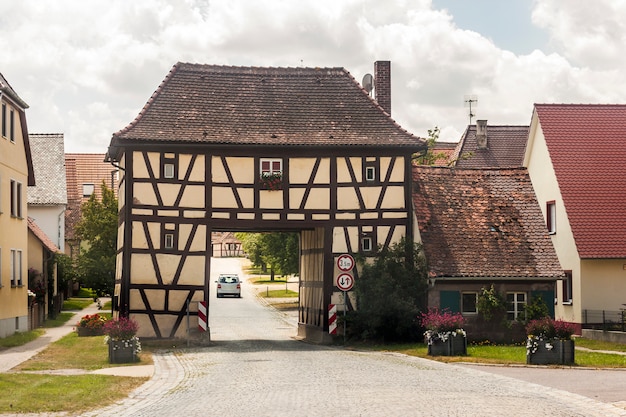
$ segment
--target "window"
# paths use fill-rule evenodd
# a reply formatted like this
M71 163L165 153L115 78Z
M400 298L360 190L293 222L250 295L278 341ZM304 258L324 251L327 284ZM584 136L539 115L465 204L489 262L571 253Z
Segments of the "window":
M366 158L363 164L363 177L366 182L378 182L378 162L377 158Z
M564 271L565 277L562 282L563 298L563 304L571 304L573 299L573 275L571 270L567 271Z
M11 286L22 286L22 251L17 249L11 249Z
M19 181L11 180L11 188L10 192L11 206L11 216L15 217L22 218L22 185Z
M178 155L175 153L165 153L161 155L160 172L160 178L173 179L178 178Z
M463 314L473 314L477 313L477 300L478 292L463 292L461 298L461 306L462 310L461 310Z
M1 119L2 127L2 136L6 138L7 136L7 107L5 103L2 103L2 117L1 115L2 121Z
M166 233L165 236L164 247L167 249L173 249L174 245L174 234L172 233Z
M547 227L549 234L556 234L556 206L555 201L548 201L546 204L546 219Z
M178 230L176 224L161 224L161 248L168 250L173 250L178 248Z
M82 185L83 193L83 197L89 197L94 193L95 189L95 185L92 183L86 183Z
M507 319L512 321L516 319L524 314L524 308L527 302L527 294L524 292L509 292L506 294L507 306Z
M163 177L166 178L174 178L175 169L175 165L170 163L166 163L163 167Z
M2 248L0 248L0 287L1 289L3 285L2 272Z
M9 113L10 117L9 118L10 127L9 136L11 142L13 142L15 141L14 132L14 111L12 108Z
M366 252L367 251L372 251L373 245L372 238L370 237L363 237L361 241L361 243L362 251Z
M261 176L270 176L278 174L278 175L282 174L282 159L260 159L260 172Z

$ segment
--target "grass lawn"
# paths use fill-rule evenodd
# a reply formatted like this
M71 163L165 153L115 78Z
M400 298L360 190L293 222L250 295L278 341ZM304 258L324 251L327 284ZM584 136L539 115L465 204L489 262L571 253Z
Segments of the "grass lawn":
M259 292L259 296L261 297L270 298L293 298L298 297L299 293L294 291L282 289L278 290L268 290Z
M526 364L526 345L477 345L469 344L467 348L467 356L428 356L426 344L419 343L417 344L382 345L370 346L373 350L397 352L413 356L426 358L444 362L458 362L504 364ZM606 368L626 368L626 355L612 354L575 350L575 366ZM604 350L619 351L624 352L626 349L625 345L580 338L576 338L576 346Z
M23 332L17 332L10 336L5 337L0 339L0 351L10 348L23 345L39 337L44 334L44 329L35 329L35 330Z
M73 297L69 298L63 302L62 310L68 311L82 310L90 305L94 302L92 298L85 298Z
M38 413L64 411L74 413L90 409L103 407L127 397L128 393L145 382L148 378L137 378L87 374L71 375L52 375L44 372L49 370L68 369L78 369L87 371L114 366L128 366L152 364L151 347L145 347L139 355L141 361L133 364L114 365L108 364L108 348L104 343L104 336L80 337L74 332L54 343L33 358L14 368L15 372L0 374L0 391L6 395L0 396L0 413L10 412L15 413ZM41 373L27 373L37 371Z
M58 375L40 374L0 373L0 390L3 394L0 398L0 413L42 413L66 411L72 413L103 407L126 398L130 391L144 383L148 378L134 378L103 375Z

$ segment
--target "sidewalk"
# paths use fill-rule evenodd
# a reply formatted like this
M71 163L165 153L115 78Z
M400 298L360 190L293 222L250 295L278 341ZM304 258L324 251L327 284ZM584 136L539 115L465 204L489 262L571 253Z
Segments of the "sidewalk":
M8 349L0 352L0 373L10 372L13 368L26 361L45 349L49 344L55 342L75 330L76 324L82 316L90 314L100 313L104 310L99 310L96 303L94 303L84 309L73 313L75 314L63 325L59 327L45 329L45 334L34 340L24 345ZM154 372L154 365L140 365L138 366L112 367L89 372L92 373L122 376L147 377L151 377ZM102 305L109 299L101 298Z

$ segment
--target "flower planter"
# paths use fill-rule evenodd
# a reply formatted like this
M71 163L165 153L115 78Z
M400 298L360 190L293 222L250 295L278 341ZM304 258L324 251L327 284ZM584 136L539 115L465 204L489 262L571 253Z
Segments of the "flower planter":
M136 353L138 349L137 345L138 341L134 339L132 340L128 340L118 341L108 340L109 359L109 363L128 363L137 361L137 357Z
M438 339L433 339L428 342L428 355L433 356L452 356L467 355L467 341L466 336L458 334L455 336L450 334L445 341Z
M80 327L77 327L77 332L79 337L94 336L100 336L104 335L104 332L102 328L96 329Z
M575 345L574 340L560 340L556 339L548 340L543 340L534 338L536 339L529 339L527 343L527 364L547 365L548 364L574 364L575 356Z

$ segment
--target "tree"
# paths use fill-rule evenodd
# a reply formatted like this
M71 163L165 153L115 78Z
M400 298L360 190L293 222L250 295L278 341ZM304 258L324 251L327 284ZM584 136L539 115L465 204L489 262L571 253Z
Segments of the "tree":
M246 253L254 266L261 267L264 272L270 267L271 280L273 280L276 273L287 275L299 272L299 235L296 233L284 232L275 232L271 233L236 233L235 235L242 243L242 248Z
M81 252L78 258L77 267L77 272L82 284L93 289L98 296L113 293L114 285L115 262L117 243L118 219L118 203L113 191L103 181L101 187L103 197L99 201L94 193L88 201L83 204L81 208L82 215L75 231L81 240Z
M427 275L426 261L421 251L421 246L405 238L387 249L379 249L373 262L367 262L365 258L358 258L359 272L354 289L356 294L358 309L351 312L348 317L347 330L351 336L364 340L369 339L387 341L418 340L421 334L417 317L420 311L424 311L426 307Z
M446 166L454 166L457 160L464 160L470 158L474 154L471 152L466 152L454 159L448 160L448 155L444 152L435 152L435 147L440 135L440 130L436 125L434 128L428 130L428 137L426 141L427 148L420 153L417 153L412 156L414 162L419 165L435 165L437 161L447 161Z

